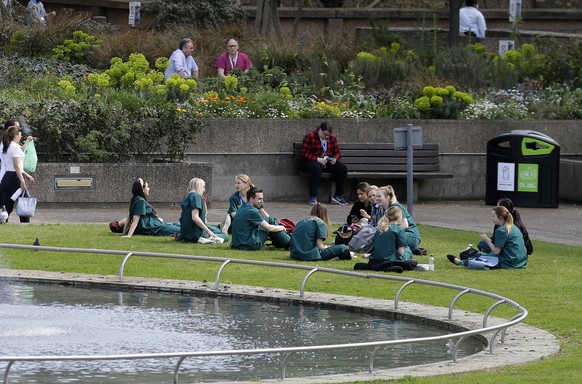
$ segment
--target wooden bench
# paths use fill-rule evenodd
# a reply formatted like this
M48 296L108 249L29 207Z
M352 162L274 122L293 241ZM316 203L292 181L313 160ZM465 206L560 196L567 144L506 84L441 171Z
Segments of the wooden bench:
M407 177L407 150L396 150L393 143L340 143L341 161L347 166L348 170L347 178L358 182L373 179L402 179ZM438 144L429 143L420 148L415 148L413 155L413 179L439 178L452 178L454 174L440 172ZM301 143L293 143L293 149L295 168L300 173L299 165L301 161ZM321 178L330 178L331 174L323 173Z

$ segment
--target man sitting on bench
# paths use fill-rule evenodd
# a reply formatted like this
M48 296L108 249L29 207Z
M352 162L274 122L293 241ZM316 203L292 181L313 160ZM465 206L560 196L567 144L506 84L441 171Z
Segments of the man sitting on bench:
M339 160L341 156L338 143L336 138L332 133L332 125L328 122L322 122L315 130L308 133L304 136L302 144L300 170L309 174L309 187L310 191L309 204L314 206L317 202L317 198L322 172L328 172L333 175L335 182L335 194L330 201L335 204L344 205L348 204L343 195L345 181L347 174L347 167Z

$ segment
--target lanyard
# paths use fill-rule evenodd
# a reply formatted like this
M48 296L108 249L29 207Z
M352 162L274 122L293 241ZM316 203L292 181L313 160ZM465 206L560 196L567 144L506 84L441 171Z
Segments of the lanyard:
M326 140L321 140L320 138L320 140L324 153L325 156L327 153L328 146L328 142L327 138Z
M231 69L234 69L236 66L238 59L238 52L233 59L229 54L229 58L231 65Z

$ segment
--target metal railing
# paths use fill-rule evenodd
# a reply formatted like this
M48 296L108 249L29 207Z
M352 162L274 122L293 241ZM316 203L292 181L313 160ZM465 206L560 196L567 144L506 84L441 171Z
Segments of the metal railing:
M216 273L213 289L218 290L222 271L230 264L241 264L303 270L308 271L299 288L299 297L304 298L306 285L310 277L319 272L343 275L358 278L398 281L403 283L396 293L394 300L394 310L398 309L400 296L405 289L414 284L419 284L460 291L449 303L448 319L453 321L453 312L455 305L462 296L469 294L473 294L490 298L496 300L483 315L482 328L438 336L358 343L276 348L195 352L154 353L148 354L53 356L0 356L0 361L8 362L4 375L3 383L7 384L11 368L16 361L61 361L122 360L162 358L179 358L174 368L174 383L179 384L179 371L184 359L195 357L234 355L278 354L284 355L281 364L281 380L285 379L288 362L295 353L340 349L359 348L374 348L369 358L368 369L371 374L374 370L374 361L379 352L387 346L403 344L425 343L442 340L457 340L451 343L452 360L456 363L459 344L468 337L490 333L489 342L489 353L493 353L494 341L500 333L500 343L504 343L505 335L508 328L524 321L528 315L528 311L516 302L512 300L493 293L451 284L407 277L373 274L339 270L323 267L239 259L164 253L76 248L66 248L9 244L0 244L0 248L73 253L87 253L109 255L125 255L119 269L118 281L123 282L125 266L131 258L140 257L183 259L221 263ZM503 304L507 304L519 312L504 323L492 326L486 325L493 310Z

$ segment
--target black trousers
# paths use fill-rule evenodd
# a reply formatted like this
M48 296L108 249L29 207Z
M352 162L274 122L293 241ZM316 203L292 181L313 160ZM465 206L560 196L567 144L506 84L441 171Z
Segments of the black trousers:
M2 205L5 206L7 213L10 215L14 208L14 201L10 198L16 191L20 186L20 182L18 179L16 172L6 172L4 176L0 182L1 193L2 199Z
M323 172L332 173L335 183L335 192L334 196L343 195L345 181L347 174L347 166L338 160L334 165L328 162L324 167L316 161L302 161L300 165L301 171L308 173L309 188L310 196L317 196L320 185L321 176Z

